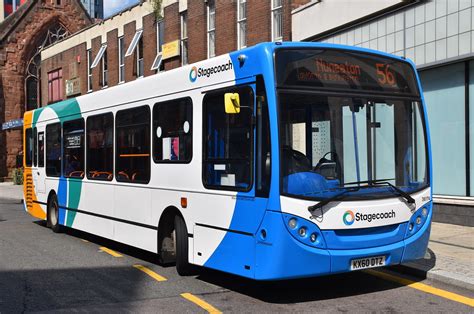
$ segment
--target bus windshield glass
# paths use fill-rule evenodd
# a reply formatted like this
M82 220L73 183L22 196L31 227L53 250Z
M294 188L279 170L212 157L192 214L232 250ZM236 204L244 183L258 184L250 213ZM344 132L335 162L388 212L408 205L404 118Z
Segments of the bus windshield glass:
M428 186L428 169L424 117L415 77L410 66L402 62L381 57L334 50L284 50L277 52L276 63L278 89L282 194L307 199L321 200L330 198L344 192L344 199L363 199L400 196L400 192L412 193Z

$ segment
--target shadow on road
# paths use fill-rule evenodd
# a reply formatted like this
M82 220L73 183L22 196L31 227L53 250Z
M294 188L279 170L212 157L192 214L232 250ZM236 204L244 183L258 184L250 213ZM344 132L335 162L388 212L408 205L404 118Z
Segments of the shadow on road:
M399 288L401 285L393 282L387 281L361 271L328 276L300 279L273 281L257 281L213 270L200 268L195 280L197 280L218 286L222 288L242 294L268 303L281 304L287 304L322 300L326 300L367 294ZM163 265L159 263L157 255L149 252L80 231L67 228L65 233L71 236L89 241L101 246L105 246L109 248L141 260L164 267L170 267L175 265ZM419 281L424 279L418 276L418 278L409 278L414 281ZM45 223L39 221L35 224L46 227Z

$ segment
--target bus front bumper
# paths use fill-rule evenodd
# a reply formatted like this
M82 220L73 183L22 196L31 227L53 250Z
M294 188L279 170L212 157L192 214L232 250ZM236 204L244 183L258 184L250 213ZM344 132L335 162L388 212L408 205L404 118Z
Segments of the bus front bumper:
M265 240L257 240L256 251L255 280L273 280L312 277L351 271L351 263L354 259L385 256L385 266L395 265L418 259L424 256L428 243L430 232L432 210L426 221L419 231L412 236L401 241L382 246L360 249L332 250L315 248L302 243L292 237L283 224L280 212L267 212L261 227L266 229L267 235Z

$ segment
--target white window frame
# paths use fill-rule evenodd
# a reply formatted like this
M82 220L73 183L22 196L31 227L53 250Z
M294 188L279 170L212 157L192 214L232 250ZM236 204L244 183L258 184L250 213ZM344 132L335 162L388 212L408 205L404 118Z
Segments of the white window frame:
M137 46L139 41L141 38L143 33L143 29L138 29L140 30L137 30L133 38L131 43L126 52L125 57L127 57L133 54Z
M181 61L182 65L184 65L188 64L188 49L187 44L188 40L187 27L187 11L183 11L180 15L180 41L181 57Z
M102 44L91 66L91 69L95 68L98 65L102 58L106 49L107 49L107 43L103 43L105 44Z
M215 1L213 0L208 0L206 5L207 9L207 57L210 58L215 56L215 44L216 40L215 35L215 25L216 20ZM211 28L211 13L212 15L213 21L213 25ZM213 37L213 39L211 42L211 37Z
M144 77L144 55L144 51L140 51L140 46L138 43L142 40L142 45L143 43L143 39L141 38L139 38L138 42L137 40L136 51L136 72L137 78L141 78ZM143 65L143 71L141 74L140 71L140 60ZM142 53L142 58L140 58L140 52ZM141 48L144 50L144 47Z
M272 41L275 42L281 42L283 39L283 0L275 0L271 0L271 27ZM279 13L280 17L280 26L279 24L280 30L280 35L282 36L276 37L275 30L275 17L276 13ZM280 5L278 7L275 3L276 1L280 1Z
M160 34L160 25L163 25L164 21L162 20L161 20L156 23L156 28L157 38L156 36L157 44L157 53L150 70L155 70L158 72L160 72L160 68L162 63L162 46L160 45L162 37L161 39Z
M102 83L102 88L104 88L108 87L108 67L107 52L108 51L104 50L103 55L101 59L101 64L102 78L101 85ZM105 66L107 62L107 69Z
M123 47L125 47L124 37L122 36L118 38L118 62L119 72L118 70L119 78L119 82L117 83L124 83L125 81L125 55L123 55L123 60L122 58L123 63L121 63L121 56L123 52L123 48L122 47L121 42L123 43ZM123 75L122 72L122 68L123 70Z
M246 15L247 9L246 5L247 0L237 0L237 49L242 49L247 47L247 30L246 19L247 21ZM245 2L245 16L242 18L240 18L241 12L241 4ZM242 46L242 41L241 26L244 25L245 27L245 32L243 35L245 36L244 40L244 44Z
M92 92L93 88L92 83L92 72L91 63L92 55L92 51L93 50L89 49L87 51L87 68L88 66L87 73L87 92Z

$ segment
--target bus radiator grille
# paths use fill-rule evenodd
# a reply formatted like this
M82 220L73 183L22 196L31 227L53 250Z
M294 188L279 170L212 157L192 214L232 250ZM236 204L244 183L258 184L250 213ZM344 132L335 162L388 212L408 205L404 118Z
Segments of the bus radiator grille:
M33 205L33 200L32 196L33 192L33 181L32 176L31 174L27 174L26 177L26 183L26 205L28 210L31 210Z

